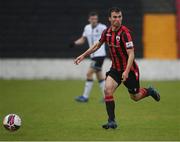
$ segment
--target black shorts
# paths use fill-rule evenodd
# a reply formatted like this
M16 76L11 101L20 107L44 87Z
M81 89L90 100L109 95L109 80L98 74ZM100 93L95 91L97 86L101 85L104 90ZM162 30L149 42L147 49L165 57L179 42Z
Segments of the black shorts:
M129 75L126 81L123 83L126 87L127 88L129 93L132 94L137 94L139 91L140 86L139 81L139 71L138 69L134 71L130 71L129 74ZM118 71L115 69L111 68L110 71L109 70L106 74L106 78L108 76L110 76L117 82L118 86L121 84L122 80L122 72Z
M105 57L95 57L91 59L92 61L90 67L91 65L91 68L95 69L97 71L101 71L102 69L102 67Z

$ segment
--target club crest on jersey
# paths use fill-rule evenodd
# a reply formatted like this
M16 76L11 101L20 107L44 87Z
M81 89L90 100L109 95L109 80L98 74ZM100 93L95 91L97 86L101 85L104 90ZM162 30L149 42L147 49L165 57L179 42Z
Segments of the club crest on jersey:
M116 40L119 41L120 41L120 36L116 36Z

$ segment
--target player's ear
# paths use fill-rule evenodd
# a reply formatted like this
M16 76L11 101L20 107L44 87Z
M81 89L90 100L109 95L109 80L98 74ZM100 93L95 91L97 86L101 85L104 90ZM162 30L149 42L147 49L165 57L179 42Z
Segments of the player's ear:
M111 17L107 18L109 19L109 22L111 22Z

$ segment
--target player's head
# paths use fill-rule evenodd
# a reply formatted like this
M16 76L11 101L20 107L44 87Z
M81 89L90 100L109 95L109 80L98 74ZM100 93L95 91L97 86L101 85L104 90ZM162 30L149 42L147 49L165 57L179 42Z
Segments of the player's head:
M108 14L109 20L112 26L117 27L119 27L122 23L122 14L121 10L117 7L112 7L111 9L110 7Z
M94 27L98 24L98 13L95 11L93 11L89 13L89 19L88 20L90 24Z

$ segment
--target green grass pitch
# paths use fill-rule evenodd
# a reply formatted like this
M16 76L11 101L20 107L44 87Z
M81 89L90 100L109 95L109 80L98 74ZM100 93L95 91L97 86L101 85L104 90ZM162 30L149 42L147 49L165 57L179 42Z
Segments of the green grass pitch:
M75 102L74 99L76 95L81 95L84 85L84 81L66 80L67 81L53 80L29 80L31 81L23 80L0 80L0 119L1 123L0 130L0 140L111 140L163 140L180 140L180 81L161 81L141 82L142 86L147 86L151 84L157 88L161 95L161 101L158 103L154 101L151 97L149 97L139 102L133 102L130 98L124 86L120 86L115 94L116 106L116 119L119 126L116 130L105 130L101 128L101 125L105 123L107 119L104 104L100 102L102 96L97 81L94 85L89 102L85 104ZM5 115L11 113L17 113L22 119L22 126L17 132L7 132L2 125L2 120Z

